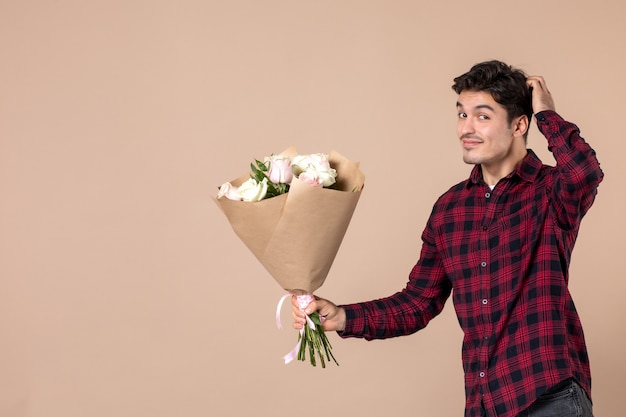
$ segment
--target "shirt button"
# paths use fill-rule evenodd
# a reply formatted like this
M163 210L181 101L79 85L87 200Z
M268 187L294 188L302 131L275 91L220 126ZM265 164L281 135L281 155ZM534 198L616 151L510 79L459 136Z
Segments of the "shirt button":
M482 266L480 267L486 267L487 265L487 263L483 261L480 265Z
M482 229L482 230L486 230L484 231L488 230L488 227L487 226L483 226Z
M488 304L488 300L487 299L483 299L482 302L483 306L484 305Z
M485 194L485 196L487 199L490 198L491 194L489 192Z
M480 372L479 375L482 379L485 375L485 372Z

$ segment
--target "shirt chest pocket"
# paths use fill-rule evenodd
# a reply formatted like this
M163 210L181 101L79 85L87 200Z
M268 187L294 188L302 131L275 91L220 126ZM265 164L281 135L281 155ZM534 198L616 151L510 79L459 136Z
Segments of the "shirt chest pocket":
M496 221L494 227L489 228L490 232L486 242L489 249L492 253L496 253L501 257L509 257L517 258L532 251L532 242L536 242L542 221L539 215L539 210L537 204L512 204L506 208L502 214Z

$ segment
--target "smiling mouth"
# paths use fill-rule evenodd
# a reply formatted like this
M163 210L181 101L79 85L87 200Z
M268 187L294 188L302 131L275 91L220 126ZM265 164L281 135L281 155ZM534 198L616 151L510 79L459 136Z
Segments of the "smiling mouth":
M472 148L477 146L483 143L482 141L473 139L463 139L462 142L464 148Z

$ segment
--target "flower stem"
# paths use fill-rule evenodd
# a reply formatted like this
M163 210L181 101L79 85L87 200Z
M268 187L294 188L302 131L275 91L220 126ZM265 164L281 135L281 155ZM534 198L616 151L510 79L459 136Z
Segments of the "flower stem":
M330 360L334 361L336 365L339 365L332 353L332 347L322 327L321 321L318 313L314 312L309 316L315 325L315 329L312 329L306 324L304 334L302 337L301 343L297 358L298 360L305 361L307 348L309 352L309 358L311 365L316 366L316 353L319 358L320 364L325 369L326 361L330 362ZM301 336L299 334L299 341Z

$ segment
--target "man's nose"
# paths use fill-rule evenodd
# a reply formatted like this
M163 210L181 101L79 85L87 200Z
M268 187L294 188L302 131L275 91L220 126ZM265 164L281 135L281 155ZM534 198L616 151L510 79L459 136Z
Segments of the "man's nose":
M463 119L459 121L459 130L458 128L459 137L461 137L466 134L471 134L475 133L475 130L474 125L471 120L472 119L466 118L468 119Z

